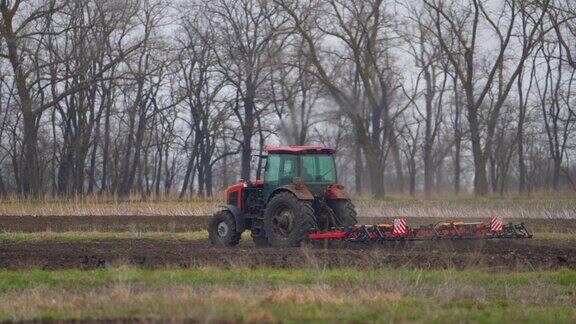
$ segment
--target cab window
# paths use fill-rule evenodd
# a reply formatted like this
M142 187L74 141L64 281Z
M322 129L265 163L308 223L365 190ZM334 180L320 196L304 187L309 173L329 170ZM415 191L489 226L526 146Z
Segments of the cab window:
M270 154L268 157L266 166L265 171L265 176L266 182L276 182L278 181L284 183L292 182L297 173L297 156L290 154Z
M336 182L336 172L334 162L332 155L322 154L316 154L312 155L304 155L301 157L302 175L301 175L305 182L310 183L317 183L330 184Z
M268 156L266 165L265 170L265 177L266 181L273 182L275 182L279 180L279 173L280 157L281 156L272 154Z
M292 182L294 177L296 176L297 170L297 156L288 154L282 154L280 160L281 160L280 165L280 181L284 183L287 182Z

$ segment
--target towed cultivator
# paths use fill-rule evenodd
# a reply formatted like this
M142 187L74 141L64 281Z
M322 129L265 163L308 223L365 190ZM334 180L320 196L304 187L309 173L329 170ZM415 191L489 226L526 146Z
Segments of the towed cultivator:
M532 233L527 229L523 223L517 224L503 224L502 220L498 217L493 217L488 225L482 222L471 223L467 223L460 221L444 222L412 228L408 226L405 219L395 219L393 224L357 225L351 227L335 229L323 232L319 231L310 233L307 238L312 241L329 240L341 240L349 242L369 243L374 242L374 243L394 241L402 241L456 239L523 239L532 237Z

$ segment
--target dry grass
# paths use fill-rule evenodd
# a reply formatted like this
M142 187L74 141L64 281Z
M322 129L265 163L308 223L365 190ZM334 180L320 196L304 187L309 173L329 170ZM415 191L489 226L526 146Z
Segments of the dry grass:
M324 286L312 287L297 286L263 287L209 287L199 288L165 287L157 289L148 289L123 285L117 285L110 288L80 292L61 290L32 289L24 293L12 294L4 294L0 299L0 319L21 320L30 320L49 317L58 318L110 318L133 317L155 318L240 319L251 321L273 320L278 318L273 309L281 306L294 308L313 307L320 309L346 304L353 307L379 305L402 298L399 294L370 291L356 292L352 293Z
M516 196L502 197L492 196L479 198L469 194L462 195L457 197L441 194L429 199L396 194L384 200L375 200L368 197L356 196L353 199L361 216L368 217L424 217L457 218L485 218L495 214L507 218L549 218L576 219L576 194L572 191L555 193L551 192L542 192L528 196ZM174 215L201 216L210 215L217 210L224 200L223 193L219 192L214 198L207 199L195 197L191 197L181 200L170 197L164 197L160 199L143 199L139 196L134 195L126 199L121 199L117 197L99 196L77 197L64 200L47 197L31 201L22 200L17 197L10 197L0 202L0 215L76 215L80 216L91 215Z
M34 216L57 215L90 216L127 215L142 215L161 216L165 215L176 216L200 216L211 215L218 209L219 203L211 200L203 201L197 201L151 202L91 202L77 201L55 202L6 202L0 203L0 215L21 215L25 216L29 215Z
M464 320L485 321L556 319L569 322L576 319L576 283L570 273L528 275L524 279L522 274L493 275L495 280L503 283L486 284L484 279L476 281L474 273L458 272L398 272L398 276L385 270L380 278L370 274L370 280L363 281L358 272L343 272L333 271L330 275L320 270L314 282L303 284L288 271L265 270L257 275L251 275L253 270L238 269L229 274L225 271L205 269L203 275L213 276L211 283L181 284L176 277L173 284L150 285L134 281L132 268L116 269L117 279L103 286L71 289L45 287L38 285L31 288L0 293L0 320L111 318L190 318L202 321L225 320L253 322L286 320L291 321L332 320L349 321L423 321L438 320L451 322ZM262 275L279 276L274 281L258 280ZM239 277L237 283L228 283L231 275ZM247 277L241 279L243 270ZM121 276L123 269L127 276Z

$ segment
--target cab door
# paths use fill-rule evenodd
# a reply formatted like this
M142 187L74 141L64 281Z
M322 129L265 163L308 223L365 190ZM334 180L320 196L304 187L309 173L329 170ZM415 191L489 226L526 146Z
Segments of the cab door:
M270 154L267 159L264 176L264 184L263 191L265 200L267 201L274 190L286 184L293 183L294 179L297 175L298 165L298 160L297 155L291 154Z

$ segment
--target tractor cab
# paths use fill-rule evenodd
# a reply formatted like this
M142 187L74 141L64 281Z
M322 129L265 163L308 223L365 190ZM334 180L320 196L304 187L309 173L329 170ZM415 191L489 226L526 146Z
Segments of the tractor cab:
M324 195L330 185L337 183L336 168L334 159L333 150L319 147L303 146L291 147L270 147L266 149L268 153L264 176L264 188L263 192L265 198L270 198L274 191L284 186L293 184L307 187L307 188L314 197L320 197Z
M232 246L238 244L241 232L250 229L255 245L297 246L306 238L308 233L315 229L325 229L336 226L351 226L356 224L356 212L347 194L338 183L334 155L334 150L318 146L272 146L265 149L267 153L264 179L253 181L243 181L228 188L226 192L227 204L224 209L215 214L209 228L210 240L216 245Z

